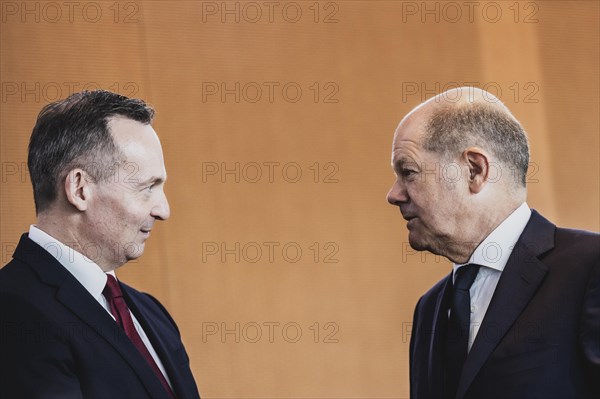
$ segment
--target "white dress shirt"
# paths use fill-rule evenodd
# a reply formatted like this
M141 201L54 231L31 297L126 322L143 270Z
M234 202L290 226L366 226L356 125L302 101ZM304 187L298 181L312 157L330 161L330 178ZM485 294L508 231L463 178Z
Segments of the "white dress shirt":
M483 240L475 250L466 264L453 264L453 279L455 279L457 270L464 265L474 263L482 266L479 271L470 289L471 305L471 315L468 346L469 351L476 337L501 275L514 247L530 218L531 211L527 204L523 203L514 211Z
M69 271L90 294L107 312L114 319L115 319L110 310L108 302L102 293L106 284L107 276L97 264L79 252L69 247L33 225L31 225L29 231L29 238L43 248L59 261L62 266ZM161 361L146 334L134 314L130 311L131 316L135 327L140 337L168 383L172 386L168 376ZM107 272L116 278L114 271Z

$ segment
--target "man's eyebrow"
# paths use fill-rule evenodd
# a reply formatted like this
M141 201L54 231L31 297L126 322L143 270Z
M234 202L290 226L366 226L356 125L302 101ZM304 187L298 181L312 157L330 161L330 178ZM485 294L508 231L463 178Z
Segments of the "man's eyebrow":
M143 180L138 183L139 186L144 186L151 183L156 184L164 183L166 180L166 176L164 177L152 176L148 178Z
M404 157L402 157L398 159L393 163L394 168L400 168L407 165L408 164L416 165L416 163L414 160Z

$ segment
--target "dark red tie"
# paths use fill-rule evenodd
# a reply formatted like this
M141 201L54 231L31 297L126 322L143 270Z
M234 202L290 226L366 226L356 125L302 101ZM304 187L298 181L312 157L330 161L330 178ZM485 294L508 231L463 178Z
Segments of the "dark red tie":
M103 293L109 304L111 312L119 325L123 328L126 334L135 346L147 361L171 398L175 399L175 396L164 376L149 352L138 333L135 327L128 308L117 280L111 275L107 273L107 282L105 287Z

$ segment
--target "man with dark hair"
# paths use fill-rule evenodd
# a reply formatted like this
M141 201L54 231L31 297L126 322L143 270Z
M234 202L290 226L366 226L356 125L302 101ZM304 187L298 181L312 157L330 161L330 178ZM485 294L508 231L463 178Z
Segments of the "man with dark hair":
M125 263L142 255L146 241L156 221L168 219L170 210L163 188L167 177L160 142L152 126L154 110L141 100L131 99L111 92L98 90L73 94L66 99L45 106L40 113L30 139L28 163L33 187L37 221L21 239L10 262L0 270L0 398L199 398L198 392L177 326L167 311L157 300L118 281L113 271Z
M448 258L453 264L453 271L421 297L415 309L410 346L410 398L600 398L600 235L586 231L558 228L526 205L526 177L529 155L526 134L519 123L505 106L490 93L470 87L463 87L440 94L418 106L401 121L395 133L392 152L392 164L397 177L387 197L389 203L398 207L407 224L410 246L416 250L425 250Z

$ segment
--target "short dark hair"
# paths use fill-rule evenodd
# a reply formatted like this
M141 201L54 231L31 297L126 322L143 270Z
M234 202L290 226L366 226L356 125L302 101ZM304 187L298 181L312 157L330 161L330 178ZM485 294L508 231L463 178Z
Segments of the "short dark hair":
M476 103L471 103L437 108L433 111L426 125L423 140L423 148L447 156L456 156L470 146L478 146L492 152L499 160L504 165L514 169L514 175L522 186L526 186L526 177L529 161L529 147L526 133L517 120L507 111L502 110L488 104Z
M116 165L123 161L123 157L110 132L109 125L110 117L121 116L145 124L151 124L154 117L154 110L142 100L129 98L106 90L76 92L65 99L45 105L39 114L31 135L28 152L28 166L33 188L36 214L43 211L56 200L58 193L58 184L63 181L69 171L75 168L82 168L96 181L104 181L114 174Z

